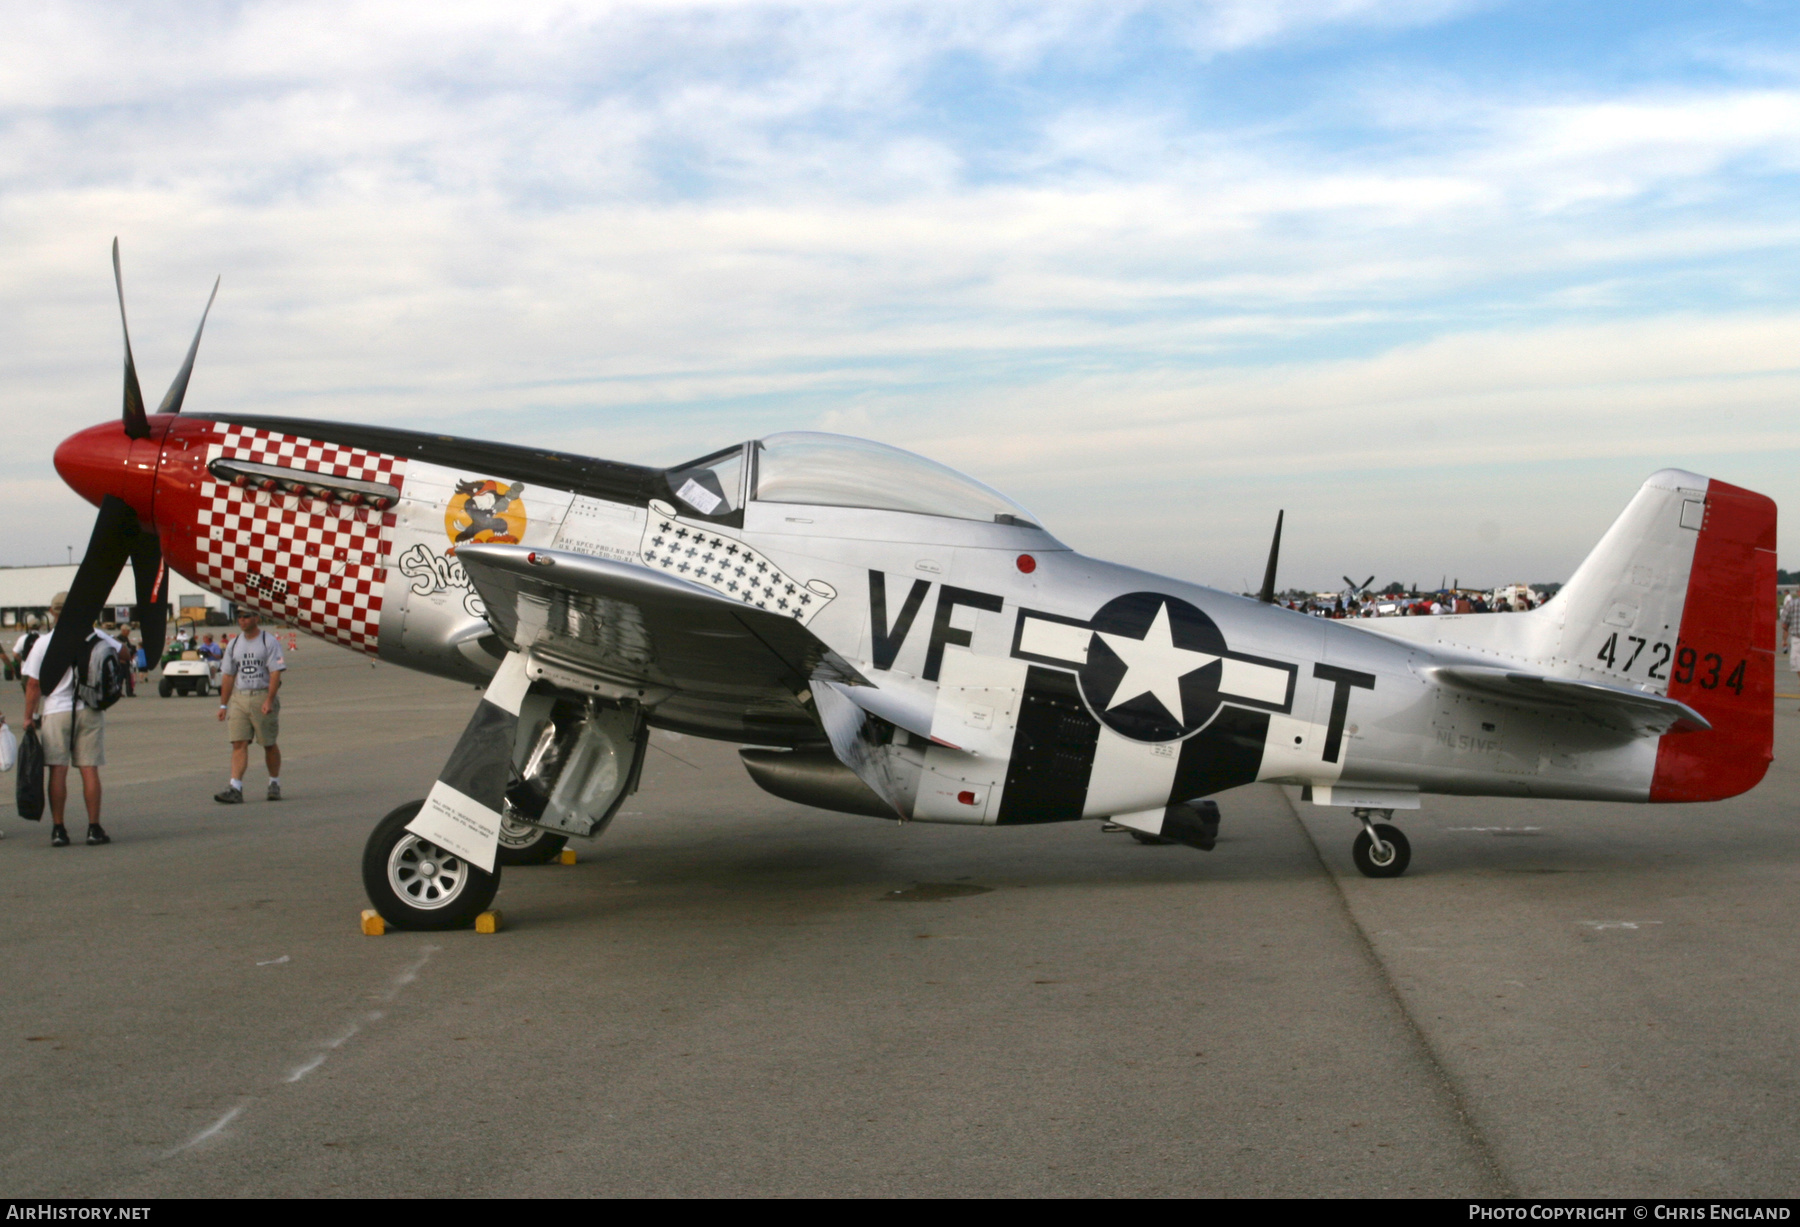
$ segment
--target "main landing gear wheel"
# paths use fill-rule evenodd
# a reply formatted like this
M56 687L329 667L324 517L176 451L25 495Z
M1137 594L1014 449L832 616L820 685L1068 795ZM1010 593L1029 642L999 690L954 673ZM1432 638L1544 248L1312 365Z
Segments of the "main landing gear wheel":
M1173 845L1176 841L1159 836L1133 830L1129 833L1135 841L1142 845L1152 846Z
M513 866L541 864L554 860L568 841L568 836L555 834L544 829L503 817L499 832L496 862L500 865Z
M466 927L493 902L500 880L500 865L490 874L405 829L423 806L423 800L404 804L383 818L368 838L363 858L363 878L368 897L381 916L397 929L438 930Z
M1352 855L1357 868L1365 876L1372 878L1393 878L1402 875L1410 863L1410 845L1405 835L1395 826L1383 823L1367 824L1353 844ZM1380 840L1379 846L1371 833Z

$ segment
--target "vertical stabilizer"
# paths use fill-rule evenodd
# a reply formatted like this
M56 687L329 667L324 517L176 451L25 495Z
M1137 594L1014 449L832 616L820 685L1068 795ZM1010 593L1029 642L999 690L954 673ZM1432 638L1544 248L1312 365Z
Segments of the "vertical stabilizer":
M1694 708L1713 726L1707 731L1668 732L1660 737L1647 799L1666 802L1716 800L1743 793L1761 780L1773 755L1776 504L1765 496L1690 472L1666 468L1650 477L1553 601L1530 613L1381 620L1360 624L1371 630L1468 654L1483 663L1667 696Z
M1680 469L1654 473L1555 600L1538 614L1553 613L1557 648L1545 667L1558 674L1664 694L1694 708L1712 724L1710 731L1672 732L1661 736L1649 799L1668 802L1714 800L1741 794L1761 780L1772 757L1775 626L1775 504L1768 497Z
M1610 684L1625 684L1665 694L1706 508L1710 478L1680 470L1665 468L1650 477L1543 613L1556 630L1551 658L1542 662L1554 672Z

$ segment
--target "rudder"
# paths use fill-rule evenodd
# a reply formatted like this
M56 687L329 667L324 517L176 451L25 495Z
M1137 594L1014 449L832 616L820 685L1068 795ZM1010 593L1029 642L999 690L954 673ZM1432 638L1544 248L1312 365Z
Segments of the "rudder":
M1743 793L1761 781L1772 759L1776 606L1776 506L1768 497L1713 479L1706 488L1703 519L1695 546L1667 693L1694 708L1713 725L1709 731L1663 735L1660 741L1650 795L1651 802L1715 801Z

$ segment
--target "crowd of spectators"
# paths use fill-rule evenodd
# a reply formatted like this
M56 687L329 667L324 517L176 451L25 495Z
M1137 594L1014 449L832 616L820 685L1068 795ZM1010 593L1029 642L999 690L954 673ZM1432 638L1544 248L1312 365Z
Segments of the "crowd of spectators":
M1376 594L1372 593L1299 596L1278 602L1286 608L1332 619L1484 613L1525 612L1541 606L1549 599L1521 585L1488 592L1447 589L1425 594Z

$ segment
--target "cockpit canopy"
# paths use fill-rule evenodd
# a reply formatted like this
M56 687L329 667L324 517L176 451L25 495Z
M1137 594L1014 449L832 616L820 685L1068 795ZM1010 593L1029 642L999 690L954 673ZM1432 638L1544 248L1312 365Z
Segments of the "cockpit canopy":
M667 471L668 485L677 498L704 517L723 518L740 511L746 501L886 510L985 522L1038 527L1033 514L999 492L942 464L891 446L859 438L819 432L785 432L718 452Z

